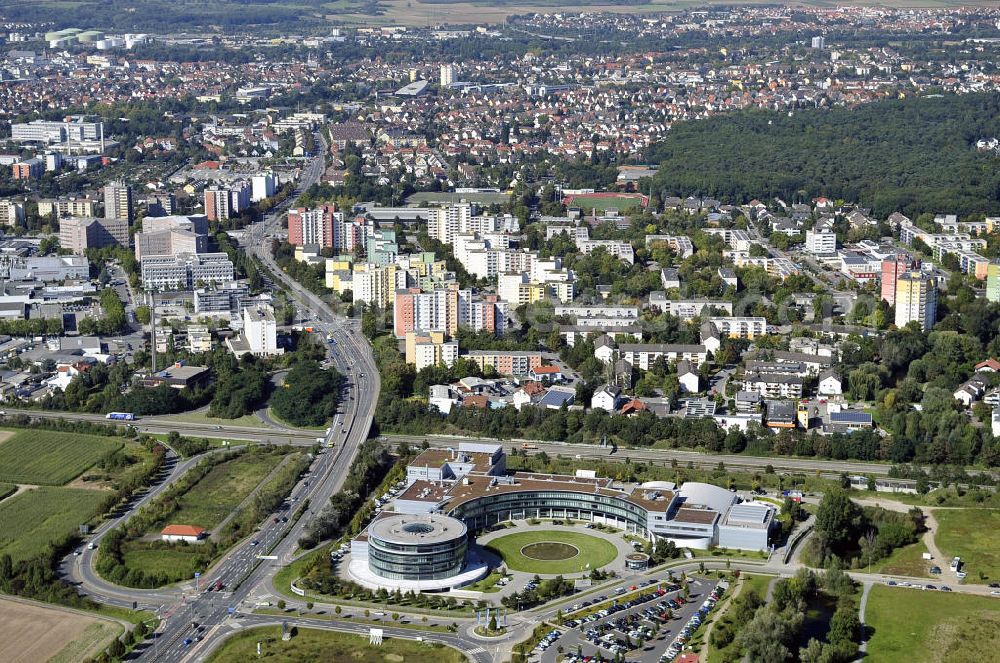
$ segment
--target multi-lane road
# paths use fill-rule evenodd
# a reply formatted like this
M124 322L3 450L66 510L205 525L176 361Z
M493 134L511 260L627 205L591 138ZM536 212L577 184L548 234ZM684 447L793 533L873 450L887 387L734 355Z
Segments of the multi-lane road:
M259 585L267 585L281 563L291 561L299 539L312 515L311 509L321 509L342 486L358 448L368 436L377 401L380 385L370 347L351 325L337 317L329 306L286 275L275 263L267 241L251 241L246 249L263 263L297 303L311 311L317 331L337 342L327 344L330 359L347 380L347 392L341 408L342 424L330 428L325 437L322 451L315 459L308 474L295 486L290 497L292 507L268 517L258 531L233 549L208 574L200 586L210 589L219 582L225 587L220 591L198 591L168 609L165 621L152 646L144 652L143 659L170 662L201 659L216 641L228 634L225 625L230 622ZM305 170L298 189L287 201L291 201L303 190L318 180L323 170L326 143L321 139L323 151ZM284 205L261 221L261 233L266 236L278 223ZM294 505L303 504L308 500L310 507L300 520L284 522L293 513Z
M246 249L266 266L302 309L308 310L318 331L325 337L329 358L346 379L347 387L336 422L323 437L323 443L308 472L293 489L287 505L265 519L258 530L227 552L225 556L199 578L177 587L140 591L114 585L101 579L93 567L103 537L168 487L200 458L179 461L172 453L163 478L126 509L123 514L100 527L83 550L66 557L61 568L68 579L76 582L81 591L98 601L121 606L136 605L156 612L162 621L151 645L142 650L140 659L170 662L200 658L229 632L223 625L232 622L256 588L269 586L270 580L281 564L292 561L298 541L315 510L321 509L342 486L358 448L368 436L381 385L369 346L349 321L338 318L327 304L294 282L274 262L268 242L252 240ZM157 433L179 432L183 434L230 438L237 440L315 444L318 434L281 428L267 430L186 422L167 417L149 417L133 424L142 432ZM305 168L298 189L289 200L319 179L324 167L323 153ZM106 421L99 415L10 410L7 415L21 414L100 422ZM249 233L253 239L273 232L282 211L280 207L260 223L260 234ZM292 517L298 505L310 504L300 520ZM209 591L221 585L221 591Z
M272 594L274 573L295 559L298 540L313 517L342 486L358 449L370 432L381 384L371 348L353 321L338 317L329 304L290 278L274 261L270 248L270 237L280 236L280 214L301 192L319 180L323 170L326 141L320 136L323 152L304 168L297 191L248 233L244 245L294 301L302 316L324 339L330 361L345 377L348 385L340 409L306 475L296 484L286 504L265 519L258 530L228 551L213 567L183 585L155 590L136 590L114 585L101 579L94 568L97 551L87 547L65 558L61 567L65 576L96 601L130 608L133 604L156 613L162 621L154 639L139 653L139 659L169 663L204 660L236 629L280 623L279 617L252 614L256 598ZM619 449L618 455L644 461L714 466L721 462L728 467L763 470L768 464L781 471L818 471L827 475L846 473L887 475L887 464L754 457L673 450ZM141 432L229 438L235 441L289 443L312 446L317 440L318 433L287 428L270 421L258 428L184 421L171 417L148 417L133 423ZM103 537L168 487L201 458L181 460L171 453L160 481L135 499L121 515L103 524L90 540L98 550ZM439 641L461 650L476 663L494 660L482 645L463 631L453 634L428 633L385 627L385 636ZM607 456L611 450L594 446L528 441L534 451L588 458ZM288 615L288 622L296 625L366 634L369 626L350 622ZM105 423L101 415L11 409L7 413ZM555 608L547 607L533 611L502 645L507 651L513 638L554 614ZM463 438L440 436L395 436L389 442L427 443L436 447L453 446ZM299 520L293 517L297 507L309 504Z

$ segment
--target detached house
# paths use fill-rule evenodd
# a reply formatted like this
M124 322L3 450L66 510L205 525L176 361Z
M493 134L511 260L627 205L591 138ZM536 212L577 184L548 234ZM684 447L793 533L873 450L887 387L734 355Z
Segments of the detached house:
M596 409L603 409L610 413L615 413L623 403L624 399L620 388L613 385L604 385L598 389L592 397L591 408Z
M965 407L969 407L976 401L983 397L986 391L986 381L982 378L978 376L974 376L960 386L953 394L954 398L962 403Z
M205 529L197 526L185 525L176 525L172 524L165 527L161 530L161 540L172 543L178 542L195 543L201 540L205 535Z
M829 369L822 372L819 377L818 392L820 395L831 396L838 396L842 395L842 381L839 375L833 369Z
M690 361L683 360L678 363L678 378L682 391L689 393L696 393L700 391L700 379L699 375L694 369Z

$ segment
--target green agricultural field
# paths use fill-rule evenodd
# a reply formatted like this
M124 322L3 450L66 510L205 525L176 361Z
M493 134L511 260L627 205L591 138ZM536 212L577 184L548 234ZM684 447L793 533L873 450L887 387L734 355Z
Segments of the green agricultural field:
M1 500L13 494L17 490L16 486L12 484L0 483L0 500Z
M0 444L0 481L20 484L61 485L68 483L92 466L106 454L122 446L122 440L98 436L42 430L18 430Z
M583 533L555 528L554 531L530 531L510 534L491 541L484 546L501 557L509 569L530 573L547 574L569 574L602 567L612 562L617 556L617 549L613 544L603 539Z
M935 663L942 660L951 663L981 663L989 658L988 652L1000 650L1000 600L990 597L983 597L933 591L924 591L878 585L872 588L867 605L865 622L874 630L868 645L868 658L879 663Z
M257 659L257 642L261 643L262 654L270 663L298 663L302 661L310 661L316 663L340 663L347 660L353 663L449 663L463 663L466 659L460 652L441 645L387 637L379 647L368 645L365 637L357 635L311 629L298 629L296 635L287 641L281 641L281 627L264 627L251 629L232 636L209 659L210 663L241 663Z
M108 493L99 490L41 487L24 493L0 503L0 554L10 554L15 562L41 554L49 544L61 540L64 536L74 533L80 525L88 522L96 515L99 505Z
M963 561L963 570L968 573L970 579L996 581L1000 581L1000 509L935 509L934 515L938 522L938 530L935 535L935 541L942 553L950 557L959 556ZM949 560L938 560L945 563Z

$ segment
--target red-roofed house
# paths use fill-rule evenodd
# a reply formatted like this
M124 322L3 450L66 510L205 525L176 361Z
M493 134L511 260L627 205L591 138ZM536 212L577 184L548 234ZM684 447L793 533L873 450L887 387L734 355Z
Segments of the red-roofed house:
M483 395L470 395L462 399L462 406L467 408L469 407L481 409L487 409L489 406L489 401L487 396Z
M564 379L558 366L538 366L530 370L529 377L540 382L551 383L556 382L560 382Z
M182 542L194 543L199 541L205 534L204 528L188 525L176 525L172 524L165 526L161 532L161 540L169 542Z
M692 652L683 652L678 658L674 659L674 663L698 663L699 659L699 655Z
M632 399L620 408L620 414L625 415L636 415L648 409L645 403L637 399Z
M1000 372L1000 362L993 358L990 358L975 365L974 370L977 372Z

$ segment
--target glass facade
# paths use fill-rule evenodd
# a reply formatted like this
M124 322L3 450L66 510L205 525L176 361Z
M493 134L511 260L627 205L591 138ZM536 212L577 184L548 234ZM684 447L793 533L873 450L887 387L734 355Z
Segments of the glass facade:
M624 499L602 494L552 490L537 491L523 491L485 495L458 505L448 515L463 520L470 529L479 530L502 521L529 518L569 518L581 520L593 520L597 516L613 521L623 528L645 536L647 531L647 510Z
M464 535L448 541L423 544L404 544L382 540L370 535L368 543L368 562L370 570L378 576L389 579L412 580L433 580L449 578L459 573L463 569L467 548L467 541Z

